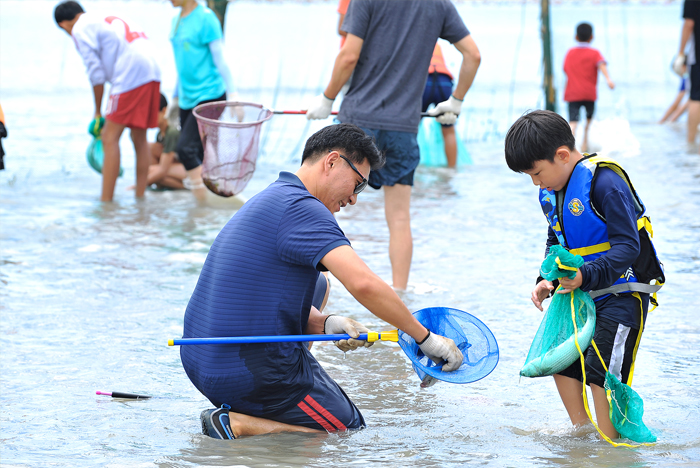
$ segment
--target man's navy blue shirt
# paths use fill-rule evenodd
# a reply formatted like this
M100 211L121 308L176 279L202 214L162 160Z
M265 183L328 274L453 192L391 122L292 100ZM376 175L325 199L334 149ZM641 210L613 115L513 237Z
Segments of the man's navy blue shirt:
M630 189L620 176L610 169L605 167L597 169L595 183L592 188L591 201L598 211L605 217L611 249L593 261L585 263L581 268L583 282L580 289L586 291L603 289L612 285L636 260L640 251L640 244L634 203ZM640 305L638 300L630 294L624 294L617 296L611 295L595 301L597 315L636 329L640 327ZM547 246L547 253L550 246L559 243L553 231L549 226ZM641 294L644 304L645 314L648 307L648 294Z
M185 313L183 338L206 337L303 334L307 324L315 286L320 270L326 270L320 262L327 253L340 246L350 244L330 211L308 191L296 175L282 171L278 180L252 198L235 214L218 235L211 248ZM314 359L302 343L271 343L267 344L181 346L182 363L193 384L217 407L224 403L231 405L234 411L257 416L274 416L297 404L313 387L313 379L308 362Z

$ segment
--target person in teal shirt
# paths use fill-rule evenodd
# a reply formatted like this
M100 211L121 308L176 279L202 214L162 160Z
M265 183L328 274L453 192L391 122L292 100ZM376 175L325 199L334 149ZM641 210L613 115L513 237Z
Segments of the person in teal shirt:
M209 102L237 100L230 70L223 57L223 38L220 23L213 11L193 0L171 0L172 6L181 8L180 14L173 18L170 38L173 48L178 77L178 81L173 98L173 108L179 108L179 117L181 130L176 149L178 157L187 170L190 188L198 201L204 201L207 192L201 178L201 166L204 155L196 120L191 111L198 105Z

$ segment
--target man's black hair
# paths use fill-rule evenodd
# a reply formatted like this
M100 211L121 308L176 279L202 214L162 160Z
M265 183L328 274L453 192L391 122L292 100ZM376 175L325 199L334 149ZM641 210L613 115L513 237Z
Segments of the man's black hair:
M515 172L522 172L532 169L537 161L544 160L553 161L558 147L565 146L573 151L575 147L575 139L570 127L566 120L555 112L543 110L535 110L521 116L510 128L505 138L505 156L508 167Z
M54 14L55 20L57 24L59 24L64 21L70 21L74 19L77 15L85 12L81 6L78 2L70 0L71 1L65 1L59 4L55 7Z
M168 103L167 99L162 92L161 94L160 92L160 101L159 110L162 110L167 107Z
M578 25L576 29L576 34L578 41L583 42L589 42L592 36L593 32L593 28L591 24L584 22Z
M373 138L369 136L361 129L354 124L342 123L325 127L312 135L306 142L302 157L302 164L306 161L314 162L323 155L334 150L340 151L343 155L356 164L362 164L366 158L372 170L380 169L385 164L385 157L377 147Z

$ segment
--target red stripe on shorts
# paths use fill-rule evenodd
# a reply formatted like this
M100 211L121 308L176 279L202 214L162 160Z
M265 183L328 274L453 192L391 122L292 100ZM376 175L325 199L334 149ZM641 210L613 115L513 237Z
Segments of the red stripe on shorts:
M308 415L312 418L327 431L332 432L336 430L335 428L314 411L307 405L303 402L299 402L298 407L304 411Z
M324 408L315 400L309 395L305 396L305 401L308 403L317 411L335 426L339 430L343 431L347 430L346 426Z

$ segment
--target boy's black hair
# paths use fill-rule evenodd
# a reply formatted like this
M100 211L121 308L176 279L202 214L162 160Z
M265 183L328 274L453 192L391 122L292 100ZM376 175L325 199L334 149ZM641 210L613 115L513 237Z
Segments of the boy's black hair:
M583 22L576 26L576 34L578 41L583 42L589 42L593 34L593 26L589 23Z
M573 151L575 147L575 139L570 127L566 120L555 112L543 110L534 110L523 115L510 127L505 140L505 156L508 167L515 172L522 172L532 169L537 161L544 160L553 161L558 147L565 146Z
M159 110L162 110L167 107L168 103L167 99L162 92L161 94L160 92L160 101Z
M306 161L314 162L322 156L333 150L340 150L343 155L356 164L362 164L366 158L372 170L377 170L385 164L385 156L377 147L373 138L369 136L361 129L355 125L347 123L342 123L325 127L312 135L306 142L302 156L302 164Z
M70 0L71 1L65 1L59 4L55 7L54 14L55 20L57 24L59 24L64 21L70 21L74 19L78 14L86 12L84 10L78 2Z

